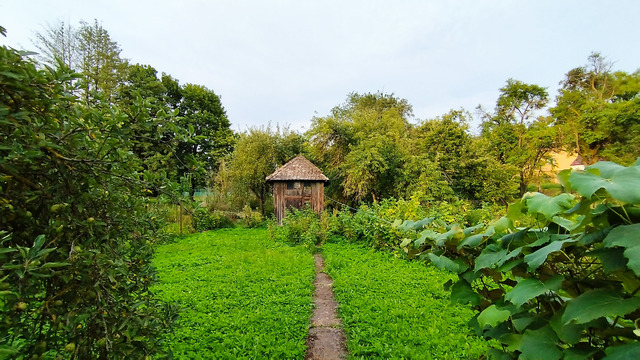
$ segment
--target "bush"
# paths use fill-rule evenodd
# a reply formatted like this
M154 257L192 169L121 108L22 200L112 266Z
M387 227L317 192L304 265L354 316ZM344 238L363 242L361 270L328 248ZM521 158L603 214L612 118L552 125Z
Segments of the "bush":
M246 205L238 215L241 226L248 228L254 228L262 225L264 219L263 218L260 212L252 210L250 206Z
M199 208L192 214L192 220L193 228L197 231L203 231L212 230L216 229L223 228L233 227L233 221L222 212L216 210L211 212L206 208Z
M154 281L155 271L151 264L154 242L160 238L164 223L148 209L149 180L164 184L163 179L143 171L142 163L133 153L131 121L116 108L98 99L89 107L79 102L72 84L76 76L68 69L37 69L35 64L14 50L0 46L0 191L3 197L0 206L0 355L21 358L125 358L140 359L158 352L162 333L169 331L177 309L156 299L149 288Z
M457 273L459 280L449 283L452 302L471 303L478 311L471 324L480 336L500 341L503 345L503 351L494 350L495 356L554 359L569 358L623 359L640 357L640 344L637 340L640 332L640 254L637 242L640 225L640 158L633 166L625 167L609 162L596 163L581 171L564 171L559 174L562 185L578 194L565 193L552 197L539 193L526 193L520 201L510 205L507 215L492 224L469 227L450 225L445 233L422 228L430 221L407 221L398 227L403 230L418 229L417 235L402 242L410 256L428 260L436 266Z
M275 222L269 223L269 232L272 239L291 245L301 245L315 252L315 246L325 242L328 228L327 215L320 216L308 207L306 207L300 210L296 209L288 209L286 215L282 221L282 225L278 226Z
M392 225L403 219L417 220L426 217L431 219L429 226L434 229L440 229L448 222L457 221L463 224L489 223L501 209L491 205L483 204L481 208L474 209L470 202L459 200L448 202L435 202L422 204L415 198L408 200L390 198L382 201L378 204L368 205L361 205L353 215L349 210L334 211L329 219L329 236L333 238L343 238L350 242L362 243L375 248L396 251L400 251L402 240L406 235Z

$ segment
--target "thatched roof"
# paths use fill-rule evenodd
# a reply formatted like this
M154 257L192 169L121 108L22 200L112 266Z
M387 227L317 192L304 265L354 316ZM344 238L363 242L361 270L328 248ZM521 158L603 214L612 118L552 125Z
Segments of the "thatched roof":
M291 180L310 181L321 181L328 182L329 178L322 173L317 167L303 156L299 155L285 164L270 175L266 177L266 181L287 181Z

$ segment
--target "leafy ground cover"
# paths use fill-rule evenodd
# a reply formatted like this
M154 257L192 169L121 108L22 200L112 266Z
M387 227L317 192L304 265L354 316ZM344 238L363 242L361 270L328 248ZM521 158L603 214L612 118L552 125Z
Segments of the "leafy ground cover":
M381 358L386 359L477 359L488 350L489 343L469 334L467 323L474 313L468 308L450 304L449 295L443 288L443 283L456 277L420 262L410 262L395 258L391 254L367 249L352 244L336 243L326 243L322 249L327 270L334 280L334 292L339 305L339 315L343 321L348 342L348 349L352 358L363 359Z
M312 307L314 268L312 255L301 247L291 247L270 241L265 229L225 229L186 236L171 244L158 247L155 262L159 272L159 284L154 289L165 300L178 302L183 308L175 331L166 339L167 346L176 359L303 359L306 349L305 344Z

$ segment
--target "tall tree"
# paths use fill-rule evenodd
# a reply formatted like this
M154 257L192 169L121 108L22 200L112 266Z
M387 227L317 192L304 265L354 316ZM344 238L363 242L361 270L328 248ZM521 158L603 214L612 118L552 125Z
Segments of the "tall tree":
M174 109L174 102L170 98L165 84L158 77L157 72L152 66L136 64L126 66L123 80L117 85L115 101L118 106L128 117L128 122L122 125L131 129L132 151L140 158L144 160L144 169L156 171L164 171L174 180L178 181L177 170L178 162L173 150L179 140L187 141L186 130L177 126L175 115L178 111Z
M85 100L93 100L98 92L109 102L113 101L113 97L117 86L124 76L127 61L120 57L121 50L119 46L110 36L108 31L95 19L92 25L82 20L77 28L60 21L57 25L49 25L44 32L37 33L34 40L35 46L41 51L40 58L48 65L55 68L59 62L83 74L83 78L79 79Z
M76 68L78 63L77 36L77 31L72 25L61 21L55 25L48 24L44 31L36 34L34 44L40 52L38 58L44 63L54 68L61 62L71 69Z
M450 112L434 119L424 121L417 125L411 134L412 151L413 157L421 158L423 174L413 175L417 182L426 177L436 178L442 178L444 182L434 183L428 186L430 190L422 192L437 195L432 200L449 200L454 197L472 200L494 201L507 198L510 191L505 191L504 174L509 171L490 157L487 153L468 132L468 122L471 116L468 112L461 110L451 110ZM412 179L407 179L407 189L411 189ZM410 160L405 167L410 169L413 165Z
M117 86L123 77L127 62L120 57L121 50L117 42L113 41L108 33L96 19L92 25L82 21L77 32L77 47L79 55L79 69L84 76L82 83L84 90L85 99L89 99L93 96L91 92L101 92L107 101L111 101Z
M526 191L536 169L543 165L545 157L552 148L553 143L549 143L549 133L541 137L543 130L551 132L548 119L534 117L536 111L544 108L548 101L548 94L545 88L515 80L509 79L506 85L500 89L500 94L493 114L485 114L484 120L482 124L482 135L490 149L501 163L513 166L518 172L519 194L523 195Z
M243 193L250 192L255 195L259 202L261 213L265 216L265 201L270 195L271 189L265 178L289 160L303 151L304 138L299 134L290 130L286 127L273 129L269 125L265 127L250 128L247 132L240 134L228 168L230 181L236 187L233 191Z
M412 114L412 109L406 100L397 98L391 94L375 93L362 94L353 93L348 96L346 103L332 109L331 115L312 119L312 127L308 133L313 156L326 170L333 183L328 190L334 196L353 201L376 200L385 197L398 195L395 179L400 176L401 167L407 151L407 137L410 126L408 119Z
M175 150L179 160L178 169L178 176L184 176L188 173L192 175L195 187L204 186L206 182L206 176L207 172L215 171L223 158L231 154L235 140L235 135L231 129L229 120L218 96L212 90L200 85L188 84L180 88L180 102L176 105L179 112L178 125L188 131L189 140L178 143Z
M575 68L568 72L563 82L555 107L550 109L563 140L563 144L567 150L577 153L587 165L601 160L612 160L629 166L640 154L640 102L640 70L631 74L611 71L612 64L597 52L589 56L587 65Z

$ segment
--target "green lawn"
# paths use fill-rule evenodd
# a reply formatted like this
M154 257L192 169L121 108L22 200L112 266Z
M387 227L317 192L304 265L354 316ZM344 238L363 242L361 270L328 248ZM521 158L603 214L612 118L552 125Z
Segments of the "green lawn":
M227 229L192 235L158 248L155 263L159 272L159 284L153 289L165 300L178 302L184 307L174 333L165 340L175 359L303 359L306 351L305 345L312 308L314 269L312 256L305 248L283 245L269 240L266 229ZM473 314L465 307L450 305L448 293L441 286L451 275L420 263L397 259L386 253L365 249L355 245L330 243L322 246L327 268L334 281L334 289L345 328L351 359L476 359L486 351L487 343L470 335L466 324Z
M269 240L266 230L260 229L255 230L233 229L191 235L181 239L176 243L158 247L155 263L158 269L160 283L154 289L165 300L179 302L183 308L174 334L167 339L168 346L176 359L303 359L306 349L305 344L312 307L314 268L312 255L301 248L276 244Z
M467 324L472 315L471 310L464 307L450 304L448 292L443 291L443 285L452 275L421 263L397 259L390 254L366 249L350 244L324 244L322 252L326 259L325 266L334 280L334 292L339 305L339 314L344 324L351 358L366 359L477 359L487 350L487 342L469 335Z

